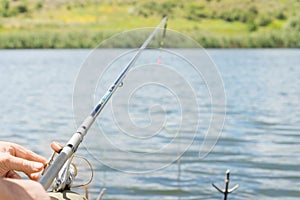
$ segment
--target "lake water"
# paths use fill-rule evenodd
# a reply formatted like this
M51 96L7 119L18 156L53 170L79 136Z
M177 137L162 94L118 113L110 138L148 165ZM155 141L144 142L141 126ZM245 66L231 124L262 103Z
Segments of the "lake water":
M222 195L211 186L212 181L221 187L224 186L225 171L230 168L231 174L230 187L239 184L238 190L229 195L229 199L300 199L300 88L300 49L255 49L245 50L237 49L227 50L209 49L208 53L218 68L224 84L226 99L226 116L222 134L212 151L203 158L199 158L199 151L207 124L211 116L202 112L199 131L191 144L188 132L168 150L156 156L145 153L159 148L173 138L172 133L166 132L166 136L144 135L142 139L129 141L115 134L114 120L110 118L110 104L102 111L96 127L103 122L105 131L115 145L122 145L117 151L102 144L103 138L94 130L88 134L84 145L78 150L78 154L83 155L89 159L94 166L95 176L89 188L91 200L95 198L104 186L107 190L103 199L222 199ZM46 157L51 155L49 143L54 140L64 143L69 139L77 127L74 117L73 94L76 78L80 71L82 64L89 54L91 50L0 50L0 57L0 135L0 139L18 143ZM142 106L165 101L170 102L172 98L154 88L148 88L148 93L144 93L139 101L130 102L139 112L132 111L131 113L138 121L146 111ZM167 113L173 123L167 125L175 128L179 109L175 106ZM131 157L123 152L140 151L144 148L139 160L137 155ZM200 109L209 109L207 102L203 99ZM159 117L163 112L155 109L152 114ZM78 175L85 178L89 173L87 169ZM189 53L197 59L197 52L191 49ZM92 97L102 90L100 83ZM110 79L102 85L108 84L112 84ZM115 101L121 98L117 92ZM200 101L202 95L195 97ZM206 90L200 86L197 90ZM178 148L182 156L178 157ZM162 78L168 75L161 73ZM181 124L187 127L191 124ZM127 130L130 135L130 125ZM125 123L127 118L123 116Z

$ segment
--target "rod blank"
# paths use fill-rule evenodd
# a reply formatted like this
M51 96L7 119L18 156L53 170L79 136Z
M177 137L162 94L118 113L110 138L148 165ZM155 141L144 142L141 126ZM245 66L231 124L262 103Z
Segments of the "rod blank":
M78 147L81 143L84 137L85 136L97 117L99 115L103 108L122 82L129 70L134 64L143 50L145 49L161 27L166 24L168 18L166 15L159 24L154 30L148 37L138 50L132 59L131 59L122 72L117 78L110 88L109 88L90 114L83 122L64 147L52 164L41 178L39 182L41 183L46 191L51 185L53 181L67 160L76 152Z

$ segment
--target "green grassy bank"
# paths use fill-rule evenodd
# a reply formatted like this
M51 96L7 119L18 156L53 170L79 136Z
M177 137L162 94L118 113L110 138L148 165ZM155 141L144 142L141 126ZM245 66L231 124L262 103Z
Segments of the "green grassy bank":
M159 1L151 0L73 0L66 1L62 0L0 0L0 48L94 48L102 41L116 33L136 28L153 27L157 25L164 14L169 15L168 28L178 31L191 37L204 47L238 48L283 47L300 48L300 0L270 0L266 1L256 0L163 0ZM126 42L128 47L133 46L135 40Z

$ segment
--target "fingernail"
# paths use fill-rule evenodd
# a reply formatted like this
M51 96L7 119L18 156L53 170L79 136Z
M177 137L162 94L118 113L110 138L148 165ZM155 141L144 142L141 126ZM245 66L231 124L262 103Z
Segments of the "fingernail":
M44 167L44 164L43 163L35 162L33 165L33 167L37 170L39 170Z

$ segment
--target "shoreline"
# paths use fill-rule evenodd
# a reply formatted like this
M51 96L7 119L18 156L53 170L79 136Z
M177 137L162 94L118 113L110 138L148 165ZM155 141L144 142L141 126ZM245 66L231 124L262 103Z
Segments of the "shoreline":
M96 48L100 43L113 36L121 32L103 31L96 32L90 31L85 32L83 31L63 31L23 32L19 32L12 32L0 33L0 49L78 49L85 49ZM300 33L291 33L271 32L269 33L264 33L240 37L221 37L201 35L201 33L198 35L186 35L196 41L201 46L204 48L220 48L224 49L239 48L300 48ZM127 38L125 44L123 40L116 41L114 48L129 48L136 47L138 44L136 38ZM174 43L176 44L176 38L168 38L171 48Z

